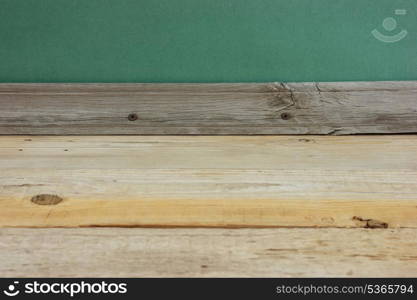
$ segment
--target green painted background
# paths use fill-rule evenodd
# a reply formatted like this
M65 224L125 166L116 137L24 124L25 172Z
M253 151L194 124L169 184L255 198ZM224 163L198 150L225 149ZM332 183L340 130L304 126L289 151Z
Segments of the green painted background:
M0 0L0 82L240 82L263 81L331 81L354 80L417 80L417 0L197 0ZM378 41L370 33L375 28L386 34L393 34L405 29L409 31L407 37L398 43L389 44ZM387 17L394 17L398 22L398 28L389 33L382 28L382 21ZM395 16L394 9L407 9L406 16Z

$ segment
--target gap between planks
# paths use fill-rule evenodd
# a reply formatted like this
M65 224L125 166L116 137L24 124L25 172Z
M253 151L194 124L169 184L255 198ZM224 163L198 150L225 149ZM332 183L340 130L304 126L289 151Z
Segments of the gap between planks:
M198 137L100 136L66 137L60 136L0 136L0 227L103 227L286 227L406 227L417 228L417 135L383 136L260 136L202 136ZM63 201L50 200L41 195L59 196Z

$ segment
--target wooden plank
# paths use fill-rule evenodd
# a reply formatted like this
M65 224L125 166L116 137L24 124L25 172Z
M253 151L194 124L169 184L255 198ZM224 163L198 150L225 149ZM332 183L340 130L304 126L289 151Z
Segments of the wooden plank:
M203 84L0 84L0 134L96 135L113 134L154 134L159 135L170 134L206 134L217 135L240 134L337 134L384 133L417 133L417 81L409 82L354 82L332 83L263 83Z
M389 229L385 230L355 229L229 229L145 229L95 228L93 229L0 229L0 273L5 277L254 277L417 277L417 229Z
M272 227L281 226L358 227L417 227L417 135L378 136L172 136L80 136L66 137L44 136L37 137L17 136L0 136L0 227L108 226ZM42 194L56 195L64 199L52 198L32 198Z

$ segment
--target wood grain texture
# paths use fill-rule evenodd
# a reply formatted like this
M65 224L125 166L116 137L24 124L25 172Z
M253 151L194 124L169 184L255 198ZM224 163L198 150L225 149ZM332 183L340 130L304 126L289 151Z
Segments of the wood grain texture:
M4 277L249 277L417 277L417 233L415 229L387 229L383 230L359 229L184 229L145 229L96 228L92 229L0 229L0 274Z
M417 133L417 81L409 82L353 82L331 83L250 83L218 84L0 84L0 135L14 134L33 135L39 134L62 135L148 134L152 135L199 134L221 135L236 134L329 134L335 135L369 133ZM129 121L128 114L137 114L137 120Z
M0 227L108 226L272 227L281 226L360 227L417 227L417 135L378 136L198 136L189 137L117 136L45 137L7 136L0 137ZM54 195L59 197L40 196L36 195Z

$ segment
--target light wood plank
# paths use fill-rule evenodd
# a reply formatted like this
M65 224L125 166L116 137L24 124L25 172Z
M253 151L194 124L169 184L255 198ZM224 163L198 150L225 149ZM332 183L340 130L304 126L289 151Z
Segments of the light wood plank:
M417 82L358 82L324 83L251 83L207 84L0 84L0 134L96 135L113 134L207 134L216 135L239 134L329 134L335 135L369 133L417 133ZM127 117L131 114L136 114L137 119L133 121Z
M93 229L0 229L0 274L5 277L199 277L417 277L417 231L413 229L387 229L383 230L359 229L170 229L140 229L97 228Z
M209 136L191 137L115 136L47 137L4 136L0 138L0 227L109 226L271 227L282 226L361 227L417 227L417 135L391 136L246 136ZM39 205L30 200L40 194L57 195L64 200L54 205Z

